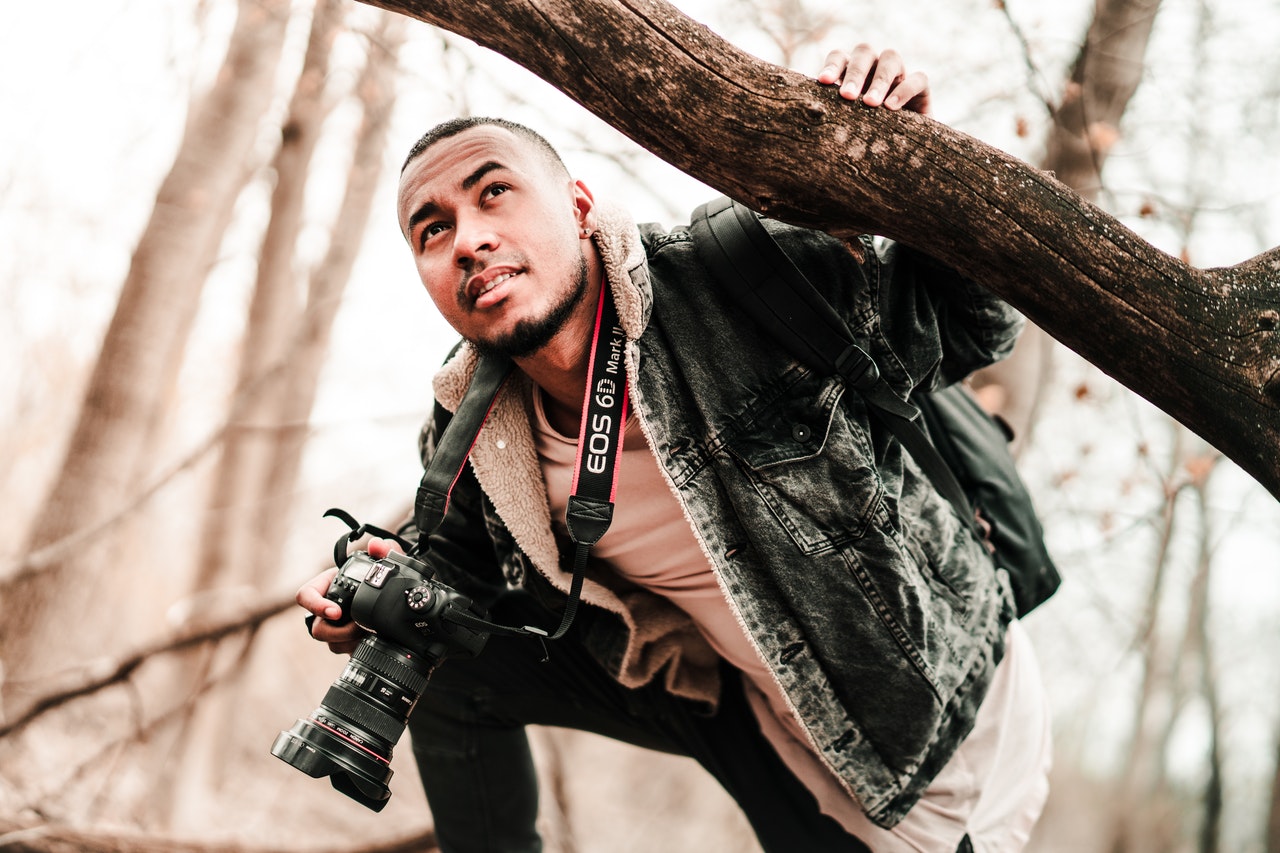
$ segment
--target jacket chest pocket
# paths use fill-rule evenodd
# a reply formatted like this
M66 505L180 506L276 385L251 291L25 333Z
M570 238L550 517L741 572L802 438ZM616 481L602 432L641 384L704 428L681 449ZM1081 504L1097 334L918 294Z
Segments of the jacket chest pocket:
M750 490L746 501L757 500L804 554L820 553L862 537L880 500L883 488L874 468L871 447L864 428L852 421L840 402L845 388L836 380L798 383L780 398L759 410L748 428L735 436L727 446ZM743 518L754 518L750 506L743 506Z

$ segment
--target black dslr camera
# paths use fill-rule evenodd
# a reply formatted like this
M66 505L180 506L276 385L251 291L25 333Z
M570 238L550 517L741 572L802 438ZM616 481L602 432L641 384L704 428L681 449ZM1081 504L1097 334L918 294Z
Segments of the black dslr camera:
M391 752L405 729L409 714L420 697L435 666L448 655L478 655L489 638L481 614L468 597L433 579L434 571L420 559L394 552L377 561L362 550L345 558L346 545L368 532L394 539L395 535L371 526L361 526L339 509L327 513L344 519L353 530L335 545L335 563L341 566L326 595L343 609L338 625L351 620L371 633L354 651L346 668L330 687L319 707L308 718L298 720L291 730L279 733L270 752L313 778L329 776L334 788L376 812L388 802Z

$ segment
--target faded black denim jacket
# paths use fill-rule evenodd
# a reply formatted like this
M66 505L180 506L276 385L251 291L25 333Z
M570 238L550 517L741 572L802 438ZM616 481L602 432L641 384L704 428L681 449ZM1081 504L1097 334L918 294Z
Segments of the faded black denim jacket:
M733 609L819 754L874 821L890 827L903 817L970 730L996 665L1013 610L1006 579L898 444L872 420L858 394L799 365L729 300L700 261L687 229L636 228L624 214L599 208L597 243L627 337L626 358L633 406L644 433ZM770 223L768 228L837 309L898 392L958 381L1010 351L1022 321L992 293L915 251L860 240L861 259L829 235ZM449 516L431 538L431 558L442 578L487 603L505 589L524 588L556 613L563 608L573 551L553 530L531 432L528 383L509 382L473 449L469 469L455 488ZM596 658L625 685L662 677L668 690L713 706L720 688L714 658L682 612L656 595L629 586L603 567L594 566L585 585L580 637ZM437 411L457 408L477 356L465 345L436 376ZM434 450L437 416L423 428L424 462Z

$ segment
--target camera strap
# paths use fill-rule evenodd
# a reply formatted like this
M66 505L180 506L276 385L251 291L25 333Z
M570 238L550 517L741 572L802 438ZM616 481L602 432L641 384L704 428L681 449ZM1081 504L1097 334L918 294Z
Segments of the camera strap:
M602 284L588 365L575 471L566 513L566 524L575 549L575 563L566 606L559 626L551 633L533 626L502 626L456 610L449 618L475 629L510 635L531 635L555 640L563 636L574 620L581 594L590 548L602 537L611 525L628 402L624 354L625 338L610 289ZM419 534L417 554L425 552L430 534L441 524L447 512L451 492L513 366L507 358L483 357L457 411L444 431L422 479L415 503L415 522Z
M556 639L564 635L576 614L590 549L607 532L612 520L628 403L628 389L624 357L625 335L621 327L616 306L607 286L602 283L588 368L574 476L566 508L566 523L571 540L575 546L575 563L568 600L560 625L550 638Z

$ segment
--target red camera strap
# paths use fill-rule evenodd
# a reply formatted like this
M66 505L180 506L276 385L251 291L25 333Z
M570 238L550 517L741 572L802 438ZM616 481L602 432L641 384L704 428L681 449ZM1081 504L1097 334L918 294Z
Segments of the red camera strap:
M628 393L624 354L625 338L616 307L607 287L602 284L589 362L574 477L565 518L575 549L575 565L566 606L559 626L552 634L532 626L503 626L477 619L477 627L498 633L532 635L557 639L564 635L575 618L590 549L605 533L611 524L628 404ZM481 429L514 365L506 358L483 357L456 413L440 438L435 453L422 478L415 504L415 519L419 536L416 554L424 555L430 535L444 519L453 487L460 476Z

